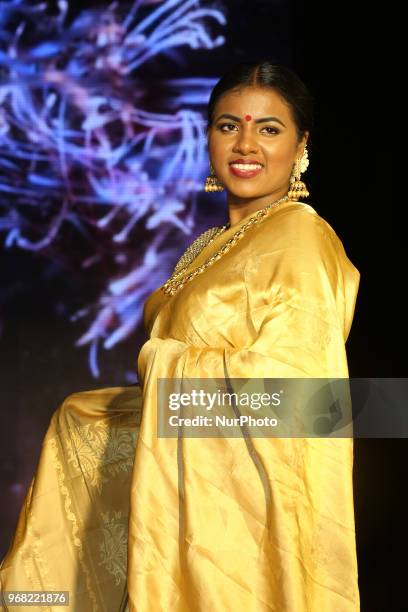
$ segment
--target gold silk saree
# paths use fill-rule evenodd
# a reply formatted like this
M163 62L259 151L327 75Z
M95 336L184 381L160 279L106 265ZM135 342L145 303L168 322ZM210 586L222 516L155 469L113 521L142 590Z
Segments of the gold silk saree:
M143 316L149 338L137 356L138 386L101 389L71 394L53 414L42 448L39 464L26 498L12 544L0 568L2 590L70 590L70 611L84 612L358 612L359 600L353 497L353 438L162 438L157 436L157 378L260 378L348 378L345 344L352 324L360 277L331 226L308 204L286 200L250 229L232 249L171 297L158 289L146 300ZM219 249L251 215L247 216L204 248L187 270L193 270ZM57 610L61 607L44 606L32 609Z

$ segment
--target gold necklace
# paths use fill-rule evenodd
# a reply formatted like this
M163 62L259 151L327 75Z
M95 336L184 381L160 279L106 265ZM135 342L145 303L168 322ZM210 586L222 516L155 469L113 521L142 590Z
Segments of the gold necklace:
M214 227L207 230L196 239L187 249L177 263L171 276L161 288L164 293L173 295L198 274L202 273L203 271L226 253L241 239L248 228L260 222L269 212L273 208L284 201L289 199L288 194L259 210L225 243L221 246L219 250L207 259L203 264L192 271L184 277L180 278L190 264L207 245L214 241L216 237L228 228L229 224Z

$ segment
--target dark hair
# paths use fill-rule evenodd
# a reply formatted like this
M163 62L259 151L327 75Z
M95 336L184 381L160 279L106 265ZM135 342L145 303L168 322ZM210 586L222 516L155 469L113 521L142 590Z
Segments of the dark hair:
M241 62L228 71L216 84L211 93L207 110L207 125L205 131L207 133L212 124L215 105L224 93L247 86L254 86L273 89L282 96L291 109L292 116L297 128L299 142L307 130L310 134L313 127L313 99L304 82L288 67L267 61ZM311 141L309 136L308 145Z

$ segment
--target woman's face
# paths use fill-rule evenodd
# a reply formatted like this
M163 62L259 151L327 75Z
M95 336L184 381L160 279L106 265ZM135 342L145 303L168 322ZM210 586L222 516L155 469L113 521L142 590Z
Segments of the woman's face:
M210 161L218 178L227 190L229 199L231 203L252 200L261 201L275 195L279 197L286 195L289 189L291 172L296 158L302 156L308 132L299 143L295 124L289 107L282 97L274 90L250 86L245 87L225 93L216 104L213 116L213 123L208 133L208 145ZM253 160L262 164L262 170L253 177L243 177L235 175L230 164L238 159L246 161ZM268 119L257 124L257 120Z

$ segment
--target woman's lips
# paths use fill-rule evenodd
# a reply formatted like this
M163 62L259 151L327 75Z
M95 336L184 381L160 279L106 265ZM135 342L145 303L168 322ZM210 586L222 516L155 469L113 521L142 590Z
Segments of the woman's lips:
M246 170L241 167L245 164L242 164L240 168L234 167L234 166L230 164L229 166L230 170L234 175L239 177L242 178L251 178L257 175L263 170L262 166L258 168L254 169L250 169Z

